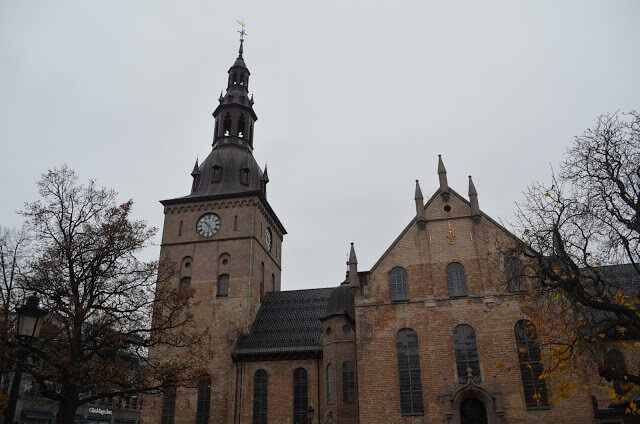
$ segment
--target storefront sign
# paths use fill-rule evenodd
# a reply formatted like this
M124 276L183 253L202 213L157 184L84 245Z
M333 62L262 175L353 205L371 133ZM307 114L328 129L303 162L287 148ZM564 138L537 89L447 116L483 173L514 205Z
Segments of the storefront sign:
M107 409L95 408L89 408L89 412L90 414L107 415L112 415L112 411Z

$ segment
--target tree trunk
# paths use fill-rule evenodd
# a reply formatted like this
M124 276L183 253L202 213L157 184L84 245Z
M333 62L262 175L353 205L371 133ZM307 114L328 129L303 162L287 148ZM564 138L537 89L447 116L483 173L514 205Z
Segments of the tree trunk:
M56 420L56 424L73 424L74 422L76 411L79 405L77 401L71 400L61 400L59 403L59 407Z

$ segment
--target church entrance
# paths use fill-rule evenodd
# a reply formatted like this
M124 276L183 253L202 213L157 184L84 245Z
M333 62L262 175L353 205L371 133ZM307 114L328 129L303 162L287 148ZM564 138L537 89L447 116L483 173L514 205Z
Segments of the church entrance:
M484 405L481 401L476 398L470 398L463 401L460 407L460 412L461 424L488 424L487 413Z

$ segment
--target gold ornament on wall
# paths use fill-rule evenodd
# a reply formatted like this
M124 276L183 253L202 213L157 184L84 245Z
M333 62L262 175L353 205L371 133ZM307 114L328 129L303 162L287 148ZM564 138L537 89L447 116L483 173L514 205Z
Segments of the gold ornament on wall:
M456 237L453 231L452 225L451 224L451 220L449 220L448 223L448 227L447 238L448 242L450 245L454 245L455 243L455 239Z

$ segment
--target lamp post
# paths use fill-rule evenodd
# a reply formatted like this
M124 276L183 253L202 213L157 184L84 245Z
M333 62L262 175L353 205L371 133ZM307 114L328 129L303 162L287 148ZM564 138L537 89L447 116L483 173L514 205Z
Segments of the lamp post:
M315 412L312 406L309 405L307 411L307 423L310 424L311 424L314 416L314 412Z
M46 311L39 307L39 298L34 295L27 298L27 303L17 309L17 336L20 341L27 344L32 342L38 338L44 315L46 315ZM20 389L24 362L26 358L26 350L20 349L17 353L17 363L15 372L12 380L8 405L5 411L5 424L13 424L16 407Z

